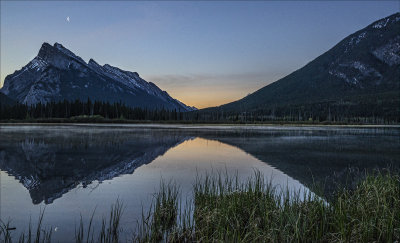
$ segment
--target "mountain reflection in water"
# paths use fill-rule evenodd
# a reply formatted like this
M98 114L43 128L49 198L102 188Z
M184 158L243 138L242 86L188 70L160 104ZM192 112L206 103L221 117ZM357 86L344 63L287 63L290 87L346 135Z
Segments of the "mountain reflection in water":
M0 152L0 169L15 177L28 190L34 204L38 204L44 201L47 205L79 185L86 186L95 181L100 183L125 174L132 174L136 168L149 163L169 150L185 141L198 137L211 141L216 141L233 146L274 167L305 185L311 185L316 182L324 184L329 193L335 188L335 181L349 179L349 171L354 180L363 169L383 168L389 165L398 168L400 164L398 129L306 129L302 128L253 130L249 129L179 129L123 128L119 127L111 128L102 127L98 128L63 126L9 127L1 127ZM188 154L194 154L195 150L181 152L181 159L200 159L205 151L199 150L196 158L189 158Z
M102 182L124 174L131 174L139 166L149 163L173 147L192 137L181 135L171 135L165 136L150 130L138 131L132 133L121 130L111 132L101 129L78 129L69 134L53 130L50 134L46 129L27 133L14 133L0 140L0 169L17 178L28 190L34 204L38 204L43 201L47 204L51 203L62 195L80 184L84 187L94 181Z

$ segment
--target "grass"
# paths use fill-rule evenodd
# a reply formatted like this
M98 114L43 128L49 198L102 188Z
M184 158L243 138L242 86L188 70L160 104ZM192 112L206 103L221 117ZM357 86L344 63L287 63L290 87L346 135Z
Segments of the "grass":
M21 233L17 242L22 243L49 243L51 242L52 232L52 228L48 229L42 228L42 224L45 210L41 210L39 214L38 220L35 232L34 234L32 226L31 221L29 221L28 230L28 232L24 233L26 232ZM0 241L6 243L10 243L14 242L12 239L12 231L16 229L10 226L10 222L5 223L1 221L0 222Z
M219 174L207 175L197 178L193 188L193 201L181 202L179 187L173 183L161 183L159 192L155 196L150 209L142 214L142 218L138 223L136 232L130 241L137 242L256 242L260 241L283 242L396 242L400 240L400 177L399 173L381 172L367 176L353 189L342 188L330 197L321 198L309 191L292 191L288 189L273 186L272 182L265 179L261 173L255 172L254 176L241 183L236 176L230 176ZM108 220L103 219L100 231L95 233L92 226L93 214L87 227L81 222L75 231L75 242L122 242L120 235L121 230L120 219L123 213L122 203L118 201L111 208ZM0 240L5 239L7 243L12 242L11 237L7 230L8 225L4 224L0 227ZM51 233L41 234L36 230L36 242L50 242ZM42 221L43 213L38 221ZM23 238L25 242L31 242Z
M94 242L107 243L112 243L119 242L120 236L120 232L122 231L120 223L121 217L123 213L123 204L117 199L116 203L111 206L110 212L108 220L103 217L101 224L100 230L96 238L95 235L95 231L92 226L94 214L95 214L95 210L94 210L90 219L88 227L85 229L82 217L81 215L79 226L75 230L75 242L78 243L85 243L83 242L90 243Z
M154 242L154 235L163 236L162 240L170 242L195 241L210 242L257 242L261 241L282 242L392 242L400 241L400 178L398 174L382 173L375 175L368 175L354 190L343 189L336 193L329 202L310 192L291 191L287 189L282 190L272 185L271 181L266 181L260 173L256 172L254 176L250 178L244 183L240 183L236 177L229 177L220 175L214 176L207 175L197 180L194 186L194 203L193 210L184 211L181 220L177 220L167 231L155 224L142 223L142 227L147 227L137 239L147 242ZM157 210L152 210L149 215L155 218L159 217ZM178 215L181 209L174 209Z

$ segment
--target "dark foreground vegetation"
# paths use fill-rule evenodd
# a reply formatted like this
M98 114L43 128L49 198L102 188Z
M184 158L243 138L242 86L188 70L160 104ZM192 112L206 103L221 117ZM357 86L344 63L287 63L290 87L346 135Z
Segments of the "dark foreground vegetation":
M400 120L398 101L394 100L389 104L383 105L377 101L380 105L372 105L369 103L360 103L354 104L350 102L324 102L302 105L284 105L249 111L239 109L235 111L225 111L218 108L187 112L182 112L178 110L169 110L161 108L157 109L133 108L122 103L115 103L92 101L89 99L86 101L67 101L51 102L44 104L39 103L35 105L29 106L17 103L9 104L0 104L0 122L21 122L44 123L73 123L77 122L88 123L112 123L159 122L188 123L231 123L235 124L246 123L285 123L318 124L398 124Z
M254 176L250 178L244 183L240 183L236 177L229 177L222 175L199 177L193 187L193 202L182 203L179 198L179 188L172 183L162 184L148 213L144 213L137 226L136 233L128 239L121 237L122 227L119 221L123 215L123 206L118 200L112 207L108 219L103 221L100 229L93 229L91 218L87 226L82 223L75 228L75 235L70 241L81 242L123 242L127 241L140 242L261 242L269 241L274 242L396 242L400 240L400 175L388 172L368 175L353 189L340 188L329 200L317 196L311 192L299 192L275 187L257 171ZM3 223L0 229L0 240L7 242L51 242L51 229L42 229L43 212L36 230L31 229L17 237L8 229L11 225Z

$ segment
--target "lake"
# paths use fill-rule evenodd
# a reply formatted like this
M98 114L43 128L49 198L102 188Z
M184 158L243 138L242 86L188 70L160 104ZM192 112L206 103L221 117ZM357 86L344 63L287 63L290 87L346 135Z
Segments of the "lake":
M205 126L183 125L122 125L77 124L73 125L0 125L0 219L17 228L13 232L14 236L27 229L30 217L34 226L40 211L45 209L44 222L45 227L53 227L52 239L61 242L67 242L73 239L75 227L79 224L80 215L86 223L95 209L95 228L103 216L107 217L111 206L117 199L123 202L124 212L122 219L124 237L129 237L135 229L136 220L140 220L142 209L148 209L161 180L174 182L180 186L182 200L190 199L192 186L197 176L220 172L238 176L241 180L253 175L255 170L259 170L278 187L299 191L309 191L312 185L324 185L323 190L327 193L334 191L338 184L354 185L363 175L364 171L391 167L396 169L400 168L400 127L394 127L276 126Z

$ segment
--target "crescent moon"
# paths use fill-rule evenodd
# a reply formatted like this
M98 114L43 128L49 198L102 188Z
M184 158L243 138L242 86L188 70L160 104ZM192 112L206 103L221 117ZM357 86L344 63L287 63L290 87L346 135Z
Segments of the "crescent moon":
M70 19L68 15L66 19L68 23L69 21L70 23Z

